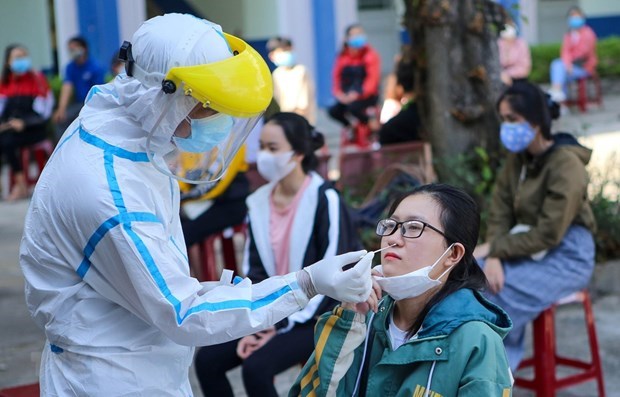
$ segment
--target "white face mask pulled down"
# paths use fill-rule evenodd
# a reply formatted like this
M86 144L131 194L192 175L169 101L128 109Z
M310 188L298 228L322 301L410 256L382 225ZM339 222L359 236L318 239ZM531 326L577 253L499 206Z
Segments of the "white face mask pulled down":
M295 163L291 161L294 154L293 151L284 152L275 154L262 150L257 154L257 170L262 177L269 182L277 182L289 174L295 167Z
M373 276L383 291L388 294L397 301L405 299L419 296L431 289L441 284L440 279L450 270L452 266L444 271L437 279L431 279L429 275L432 270L446 255L454 246L453 242L433 264L403 275L391 277ZM383 275L382 265L373 268Z

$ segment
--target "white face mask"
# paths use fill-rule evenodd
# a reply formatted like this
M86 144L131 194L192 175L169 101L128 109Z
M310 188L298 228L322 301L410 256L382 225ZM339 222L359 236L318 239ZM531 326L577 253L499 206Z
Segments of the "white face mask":
M292 151L274 154L263 150L258 152L257 159L257 169L260 175L266 180L270 182L277 182L289 174L295 167L295 163L291 161L294 152Z
M517 37L517 31L515 27L514 26L510 24L506 24L504 28L505 29L500 32L500 36L505 39L513 39Z
M454 245L453 242L432 265L414 271L403 275L391 277L373 276L383 291L387 293L397 301L405 299L419 296L436 286L441 284L440 280L451 268L446 269L436 280L430 278L429 275L433 268L441 261ZM373 268L383 274L381 265Z

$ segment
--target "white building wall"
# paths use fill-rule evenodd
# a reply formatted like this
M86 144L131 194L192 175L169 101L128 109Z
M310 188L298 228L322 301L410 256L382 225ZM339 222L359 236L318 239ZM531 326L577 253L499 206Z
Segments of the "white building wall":
M56 33L56 44L59 68L59 73L64 78L65 66L70 61L67 45L69 39L79 34L79 28L77 16L77 9L76 0L54 0L54 9Z
M335 40L336 48L338 49L342 48L344 40L345 29L350 25L357 22L361 22L358 13L357 0L336 0L334 5L335 25Z
M540 0L538 7L538 43L557 43L562 41L562 38L567 29L566 20L566 13L571 6L579 5L578 0L545 0Z
M0 25L0 49L4 57L4 49L11 44L18 43L26 46L29 50L33 65L36 69L47 68L53 66L52 47L50 37L51 26L50 28L49 8L47 0L1 0Z
M620 14L620 0L582 0L578 3L588 17L606 16L611 15L616 15Z
M135 32L146 19L146 7L145 0L116 0L118 13L119 35L121 42L125 40L130 41Z
M539 39L538 18L538 0L521 0L520 6L521 20L521 35L529 44L537 44Z
M278 30L272 36L277 35L290 38L293 43L296 58L297 62L307 67L313 77L316 75L315 53L315 38L314 34L312 0L298 0L294 1L286 0L278 0L277 4Z

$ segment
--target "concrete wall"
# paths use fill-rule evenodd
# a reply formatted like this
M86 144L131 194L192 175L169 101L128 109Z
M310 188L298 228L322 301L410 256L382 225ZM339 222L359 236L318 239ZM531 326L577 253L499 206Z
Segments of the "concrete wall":
M38 69L46 69L53 66L52 40L50 36L51 28L49 9L47 0L2 0L0 16L0 46L3 58L6 46L13 43L19 43L25 45L29 50L33 62L33 66Z
M566 22L566 11L572 6L579 5L578 0L556 0L548 1L540 1L538 8L538 43L554 43L561 42L563 35L566 31L567 27Z
M588 17L595 17L615 15L620 15L620 1L614 0L581 0L579 5L584 11Z
M606 37L612 35L620 35L620 1L614 0L521 0L522 6L533 1L538 2L537 9L536 22L531 22L536 24L536 28L530 36L526 36L529 42L534 44L539 43L548 43L561 42L563 34L567 31L566 20L566 13L571 6L578 6L582 8L587 17L587 24L592 27L599 37Z
M278 33L278 17L277 6L278 0L228 0L224 1L218 0L187 0L189 4L202 14L200 15L221 25L224 31L235 35L242 36L245 40L266 39Z
M381 58L381 69L383 75L392 72L394 68L394 56L400 52L400 26L395 8L391 8L376 10L363 10L359 11L359 19L367 34L369 42L374 49L378 52Z

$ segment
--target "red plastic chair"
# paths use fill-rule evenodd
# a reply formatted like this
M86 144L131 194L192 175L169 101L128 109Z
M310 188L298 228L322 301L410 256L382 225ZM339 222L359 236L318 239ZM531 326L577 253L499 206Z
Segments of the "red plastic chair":
M515 377L515 385L524 388L535 391L537 397L554 397L557 390L592 380L597 382L599 397L605 397L603 374L595 328L594 318L589 294L587 290L583 290L563 299L540 314L533 324L533 356L521 363L519 369L532 367L534 371L534 379ZM582 304L585 312L585 319L591 355L591 362L568 358L558 355L556 348L555 327L555 306L574 302ZM565 366L581 370L559 379L556 372L557 366Z
M247 227L244 223L226 229L221 232L212 235L208 237L200 244L201 251L202 281L214 281L219 280L220 271L218 271L216 248L216 242L221 241L221 256L223 267L231 270L237 274L238 272L238 266L235 249L234 236L239 234L245 237Z
M39 383L34 383L36 384L31 384L12 387L0 390L0 397L38 397L40 394Z
M373 139L372 137L373 133L369 125L360 122L356 120L351 127L345 128L341 131L341 149L351 146L361 149L369 148L373 144ZM371 106L366 109L366 113L370 119L378 120L380 111L377 106Z
M587 105L590 103L596 104L597 106L602 107L602 92L600 80L597 74L582 78L570 83L569 88L569 97L566 101L566 105L571 106L577 106L583 114L587 111Z

